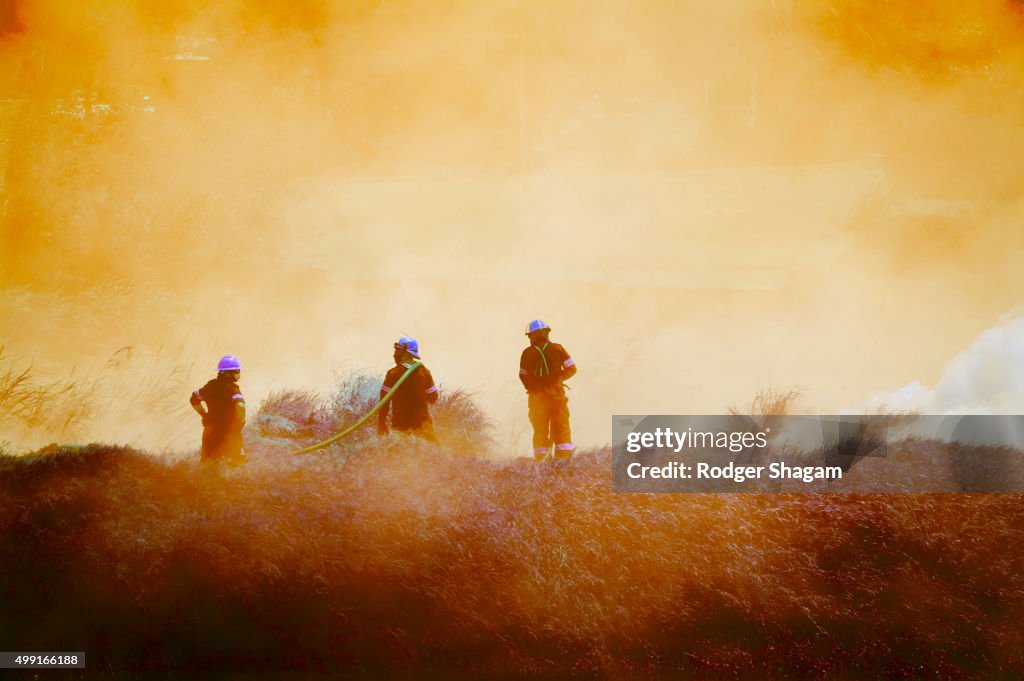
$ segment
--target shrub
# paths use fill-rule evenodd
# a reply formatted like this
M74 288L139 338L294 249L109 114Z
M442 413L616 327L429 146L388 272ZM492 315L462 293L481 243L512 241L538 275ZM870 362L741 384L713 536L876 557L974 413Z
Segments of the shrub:
M257 451L286 444L281 440L290 440L296 449L328 438L351 426L372 410L378 402L382 383L380 378L357 372L339 378L335 389L325 400L310 392L276 391L262 403L257 414L257 426L248 430L250 446ZM436 404L430 409L441 444L448 451L465 456L479 456L485 454L492 444L491 435L493 428L489 418L472 399L472 395L460 390L441 390ZM368 423L330 448L336 453L349 453L352 448L375 438L375 420Z

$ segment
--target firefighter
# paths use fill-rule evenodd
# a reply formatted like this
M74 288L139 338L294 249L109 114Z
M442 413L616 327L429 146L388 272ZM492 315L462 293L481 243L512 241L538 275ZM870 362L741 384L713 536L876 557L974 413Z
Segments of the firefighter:
M210 380L201 388L193 392L190 399L191 406L201 416L203 427L202 444L200 459L207 462L222 461L235 465L244 462L242 430L245 424L245 401L238 385L241 371L239 360L234 355L225 355L218 363L216 378Z
M561 460L570 458L574 449L570 429L568 403L563 382L575 375L577 370L574 361L562 345L549 341L550 327L540 319L530 322L526 331L530 344L521 355L519 377L528 394L529 418L533 428L533 448L535 460L542 461L547 458L550 445L554 443L554 457Z
M388 414L391 413L391 426L394 430L416 435L436 444L437 440L428 405L436 403L438 399L438 390L428 369L421 364L399 387L393 388L412 365L420 359L418 343L415 339L402 335L393 346L395 366L388 371L384 379L380 395L382 400L394 390L394 394L378 413L378 433L385 436L388 432Z

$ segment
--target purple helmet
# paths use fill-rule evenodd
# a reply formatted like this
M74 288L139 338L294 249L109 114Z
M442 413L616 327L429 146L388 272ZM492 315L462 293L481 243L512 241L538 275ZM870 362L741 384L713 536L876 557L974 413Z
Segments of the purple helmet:
M550 327L543 321L539 319L535 319L528 324L525 334L528 335L535 332L543 330L549 330L550 332Z
M394 349L401 349L407 352L415 358L420 359L419 350L419 345L417 340L408 336L402 335L394 345Z
M241 371L241 366L237 357L233 355L226 355L221 358L218 364L217 371Z

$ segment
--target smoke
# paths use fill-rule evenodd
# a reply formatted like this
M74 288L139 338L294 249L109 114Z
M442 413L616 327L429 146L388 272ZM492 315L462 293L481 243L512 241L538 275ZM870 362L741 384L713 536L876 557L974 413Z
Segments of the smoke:
M872 409L885 408L901 411L913 410L926 414L1019 414L1024 412L1024 317L1019 317L985 331L965 350L959 354L946 365L937 383L931 389L916 379L893 393L874 398L868 408Z
M18 0L0 10L0 173L0 309L5 347L55 374L102 368L122 346L149 349L138 357L169 357L170 366L196 367L186 379L200 385L220 354L236 353L244 362L243 388L253 405L276 387L330 389L336 371L385 371L398 333L415 335L438 381L474 391L514 448L526 446L525 398L515 376L525 322L541 316L581 368L569 397L579 443L605 443L611 413L715 413L769 386L797 386L826 410L915 377L933 381L947 358L1021 299L1024 277L1013 257L1022 244L1024 23L1015 4L1006 2L692 2L443 3L309 0L293 3L175 0L170 2ZM80 437L165 447L180 416L176 414L105 425Z

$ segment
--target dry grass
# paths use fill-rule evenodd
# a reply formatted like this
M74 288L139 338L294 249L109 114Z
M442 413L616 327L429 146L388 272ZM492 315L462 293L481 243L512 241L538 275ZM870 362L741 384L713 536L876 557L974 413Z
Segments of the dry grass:
M786 391L767 389L759 391L747 408L732 406L727 410L730 415L730 421L737 432L755 432L769 430L778 430L787 416L797 412L796 406L801 396L800 389L792 388Z
M1022 495L650 495L612 493L608 450L581 452L569 465L500 464L471 456L492 448L487 418L463 391L444 391L433 412L443 446L395 435L380 440L369 427L318 456L290 456L286 451L345 427L371 407L380 388L379 379L357 374L342 379L331 395L279 391L263 403L249 428L249 465L225 471L112 446L51 447L28 456L0 455L0 636L10 650L76 649L88 651L91 668L107 678L193 677L246 678L420 677L813 678L1014 678L1024 670L1024 507ZM998 472L978 472L976 462L1005 468L1020 452L952 452L915 439L904 446L935 455L922 465L955 488L979 476L1002 480ZM756 420L777 418L791 411L798 394L765 392L748 409ZM94 386L116 381L132 353L117 352ZM14 372L5 384L14 396L30 382Z
M0 460L0 638L9 649L76 649L89 651L91 668L119 677L277 676L564 678L568 676L736 678L1015 678L1024 670L1024 502L1020 495L648 495L612 493L608 451L584 452L563 468L452 458L414 439L396 437L351 447L350 456L283 457L255 454L252 464L234 472L168 463L126 449L97 445Z
M59 378L37 371L33 363L6 358L0 345L0 427L6 432L25 432L65 441L79 438L99 425L108 427L120 423L183 422L189 408L182 396L190 392L193 367L164 356L163 349L141 353L128 346L115 351L98 369L88 372L71 371ZM174 427L163 429L167 440Z
M0 419L12 419L32 428L39 428L61 435L71 431L88 417L90 410L84 399L88 389L83 383L73 378L50 380L40 380L34 373L34 368L31 364L21 367L4 357L4 346L0 345Z

